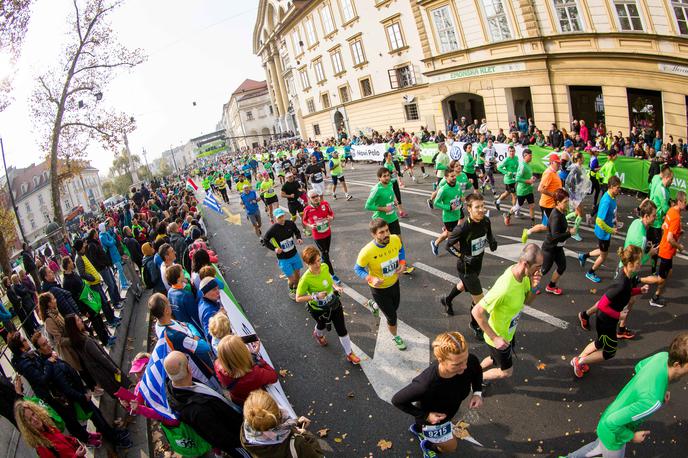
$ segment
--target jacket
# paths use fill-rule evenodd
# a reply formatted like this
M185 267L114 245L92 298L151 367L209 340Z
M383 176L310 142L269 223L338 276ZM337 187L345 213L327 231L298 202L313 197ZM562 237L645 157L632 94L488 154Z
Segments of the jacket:
M240 429L240 438L242 446L255 458L322 458L324 455L315 436L309 432L305 434L298 433L293 428L291 432L282 442L273 444L261 444L254 441L247 437L245 426ZM296 454L291 453L292 443Z
M141 245L132 237L125 237L123 241L124 244L130 252L132 260L137 267L141 268L142 264L143 254L141 249Z
M66 336L64 326L59 326L55 319L49 316L45 320L45 329L51 338L58 354L64 361L76 370L82 370L78 355L71 345L69 338Z
M0 415L4 417L9 421L16 426L16 421L14 415L14 406L15 402L22 399L22 396L16 393L14 385L11 380L0 373Z
M118 391L120 387L128 388L131 384L125 373L122 372L120 382L115 379L115 373L119 368L98 342L90 337L86 337L83 348L76 350L80 358L81 363L85 370L90 374L94 381L102 387L108 394L113 395Z
M86 401L85 397L87 390L79 374L75 368L62 359L58 359L54 362L49 361L47 357L41 356L44 362L46 381L50 390L54 392L58 392L64 395L64 397L72 403Z
M219 301L217 302L212 301L202 296L198 304L198 313L200 321L202 328L201 330L209 341L209 331L208 327L210 318L218 312L222 307L222 305Z
M218 358L214 362L217 377L222 386L227 389L233 402L242 405L252 391L263 388L265 386L277 382L278 377L276 371L262 358L258 357L258 361L254 365L251 371L237 379L226 373Z
M171 306L173 314L176 320L179 321L193 324L199 331L203 330L200 326L198 308L196 299L193 293L184 289L178 289L173 286L168 291L167 295Z
M105 251L103 247L99 241L94 239L87 239L87 245L86 256L98 272L99 272L110 266L112 266L112 262L109 255Z
M51 428L50 431L44 433L44 435L51 443L50 448L39 446L36 449L39 458L73 458L80 446L79 441L75 438L62 433L56 428Z
M37 268L33 255L29 250L23 250L21 253L22 258L22 262L24 266L25 271L28 273L35 271Z
M174 387L168 378L166 384L167 399L170 407L177 415L179 420L189 425L202 437L214 447L228 453L241 446L239 435L242 422L242 415L232 408L228 401L221 399L217 396L203 392L211 389L206 386L195 382L194 387L186 388Z
M35 305L34 298L34 294L25 287L21 282L17 284L13 284L12 287L13 291L19 299L22 306L27 312L32 310Z
M157 256L157 252L154 256L147 256L143 258L142 263L143 268L148 272L148 275L152 282L152 287L154 291L165 294L166 293L166 289L162 280L159 266L156 263L155 256Z
M77 254L75 257L75 264L78 272L81 277L91 286L101 283L102 279L97 269L90 261L86 255L81 255Z
M116 236L108 231L100 232L99 237L101 243L103 247L107 252L112 264L116 264L121 263L121 256L118 250Z
M169 239L168 243L172 246L174 250L176 255L176 259L178 263L182 263L183 257L186 250L187 244L185 237L178 233L174 233L169 235Z
M42 357L35 351L29 351L19 355L12 355L11 363L17 373L24 377L31 387L35 395L48 403L52 405L55 399L49 391L47 380L49 378L45 371L45 363Z
M45 280L41 286L41 292L50 292L55 298L57 302L57 306L60 313L63 317L69 314L79 314L79 308L70 292L62 288L60 284L56 282L47 282Z

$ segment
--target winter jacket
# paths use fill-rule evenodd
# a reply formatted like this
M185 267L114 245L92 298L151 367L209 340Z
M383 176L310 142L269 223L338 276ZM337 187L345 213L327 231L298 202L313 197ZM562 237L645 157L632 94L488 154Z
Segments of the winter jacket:
M112 266L112 262L109 255L108 255L99 241L94 239L87 239L87 245L86 256L98 272L100 272L106 268Z
M86 371L90 374L94 381L104 389L108 394L113 395L122 387L128 389L131 384L125 373L121 373L121 378L119 382L115 379L115 373L119 369L110 356L102 347L98 342L87 335L82 349L76 348L78 354L82 365Z
M254 365L252 370L243 376L237 379L226 373L218 358L214 364L218 380L224 388L228 389L232 401L242 406L249 394L254 390L261 389L265 386L277 382L277 372L262 358L258 357L258 361Z
M132 237L125 237L123 241L124 244L130 252L132 260L137 267L141 268L142 264L143 254L141 249L141 245Z
M75 258L75 264L78 272L81 277L91 286L97 285L101 283L102 279L101 275L96 268L90 261L86 255L79 255L77 254Z
M79 441L75 438L64 434L56 428L51 428L50 430L44 433L44 437L50 441L51 445L50 447L38 446L36 449L39 458L72 458L76 456L76 451L79 449L80 445Z
M162 280L159 266L156 263L155 256L159 256L156 254L152 256L147 256L143 258L142 263L142 268L146 270L152 282L152 287L154 291L165 294L166 293L166 289Z
M68 364L76 370L83 370L78 355L71 345L69 338L66 335L64 326L59 326L56 320L49 316L45 320L45 330L51 338L57 352L60 357Z
M178 233L174 233L169 235L169 239L168 243L172 246L174 250L176 255L176 259L178 263L182 263L183 257L186 250L187 244L185 237Z
M29 250L25 250L21 251L22 261L24 266L24 270L28 273L35 271L37 268L33 255Z
M209 341L210 339L209 328L209 322L212 317L222 308L222 304L218 301L219 302L212 301L202 296L198 304L198 312L199 318L202 328L201 330L204 334Z
M171 306L174 317L177 321L193 324L199 331L203 331L200 325L197 302L193 293L184 289L178 289L173 286L168 291L167 295Z
M76 369L63 359L58 359L54 362L49 361L47 357L41 356L44 362L44 366L46 377L46 382L52 392L57 392L61 393L72 403L77 402L86 401L86 394L87 390L79 374Z
M116 264L121 262L121 256L118 250L116 236L108 231L100 232L99 237L101 243L103 247L107 252L110 258L112 264Z
M53 282L46 282L45 280L41 286L41 292L50 292L55 298L57 302L57 306L60 313L63 317L69 314L74 314L79 315L79 308L71 293L65 289L62 288L60 284L55 281Z
M14 406L15 402L22 399L22 396L16 393L14 383L8 378L2 374L0 374L0 416L4 417L9 421L16 426L16 421L14 415Z
M13 355L11 361L13 367L17 373L24 377L31 387L35 395L48 403L52 405L55 401L53 396L50 392L47 382L49 378L45 370L45 363L42 357L35 351L29 351L19 355Z

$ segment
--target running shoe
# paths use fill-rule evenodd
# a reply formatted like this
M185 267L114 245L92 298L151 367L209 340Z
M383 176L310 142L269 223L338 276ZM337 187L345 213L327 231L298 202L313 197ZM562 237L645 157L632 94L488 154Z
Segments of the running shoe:
M574 372L574 374L577 378L581 378L585 375L584 374L583 370L579 362L579 357L574 357L570 362Z
M373 299L369 299L366 304L367 306L371 311L373 315L377 318L379 317L379 308L376 303Z
M409 275L415 271L415 267L411 266L407 266L404 272L403 273L407 275Z
M579 253L577 257L579 263L581 267L584 267L586 262L586 257L584 253Z
M403 218L407 218L408 216L408 212L402 211L404 212L399 212L399 217Z
M581 370L582 368L583 373L585 373L589 372L590 368L591 367L587 364L580 364Z
M446 297L441 297L440 300L441 304L443 307L444 311L447 315L452 316L454 315L453 307L451 303L447 301Z
M528 233L528 229L524 228L522 232L521 239L521 240L523 244L527 243L528 238L529 234Z
M548 284L545 289L546 292L550 294L557 295L562 295L563 292L561 288L557 287L558 286L550 287Z
M427 205L430 210L432 210L434 209L434 205L431 199L427 199L426 202Z
M323 347L326 346L327 346L328 343L326 338L323 334L322 336L317 334L314 329L312 335L313 337L319 345Z
M356 355L355 355L353 351L352 352L347 355L346 354L346 359L350 362L355 365L359 365L361 361L361 359Z
M439 249L434 240L429 241L431 245L431 249L434 256L438 256L439 254Z
M596 274L593 272L587 272L585 275L587 279L588 279L593 282L598 283L602 282L601 281L601 278Z
M582 329L587 331L591 330L589 321L589 317L586 317L583 312L579 312L578 317L579 322Z
M494 203L497 210L497 211L501 212L501 202L499 200L495 200L495 202Z
M397 349L402 351L406 349L407 347L403 339L399 336L394 336L396 337L393 337L394 342L397 348Z
M289 291L288 295L290 299L295 301L296 297L296 289L289 289Z
M116 310L121 310L124 306L124 302L120 302L112 306Z
M346 194L346 200L349 201L354 197L350 194Z
M582 238L578 232L575 233L571 235L571 237L574 240L580 242L583 240Z
M425 179L429 177L430 176L426 173L423 173L422 178Z
M420 428L416 423L414 423L410 425L408 429L410 433L414 435L419 441L421 441L425 439L425 437Z
M438 454L433 450L432 449L432 444L429 440L425 439L424 439L420 441L420 446L423 453L423 458L437 458Z
M332 278L335 285L340 286L342 285L342 282L337 275L332 275Z
M660 297L655 295L654 297L653 295L649 302L649 305L655 307L662 308L666 306L666 303L664 299Z
M470 322L470 327L473 331L477 340L482 342L483 340L484 342L484 331L476 324L478 323L474 323Z
M635 338L637 333L627 328L622 331L619 328L617 331L617 339L623 339L630 340Z
M511 217L510 213L506 213L508 214L504 214L503 219L504 217L504 222L505 226L510 226L511 222Z
M332 195L332 196L334 200L337 200L337 196L334 192Z

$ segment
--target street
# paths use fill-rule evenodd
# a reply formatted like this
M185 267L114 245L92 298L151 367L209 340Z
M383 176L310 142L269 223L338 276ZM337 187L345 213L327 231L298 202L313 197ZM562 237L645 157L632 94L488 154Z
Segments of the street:
M249 316L278 370L286 370L281 380L296 413L312 419L311 431L328 430L326 439L337 456L421 456L417 441L407 430L413 419L388 403L390 397L430 363L432 339L440 332L456 329L465 335L472 351L480 360L489 354L485 344L476 341L468 325L470 301L468 294L462 294L454 300L455 317L444 316L438 297L447 294L456 278L456 260L440 246L440 257L433 256L429 243L441 229L441 211L429 211L425 202L431 191L432 176L419 185L405 177L406 188L402 188L403 204L410 217L400 220L407 258L417 269L401 278L400 334L409 346L404 353L394 348L383 318L382 324L363 305L370 296L369 287L352 272L358 252L371 238L367 229L371 214L362 207L374 182L376 166L356 163L355 170L344 170L354 200L332 199L330 191L324 195L334 210L332 260L337 274L347 286L342 301L352 342L363 361L359 368L347 362L334 332L327 333L329 345L321 349L311 336L314 322L303 306L288 299L286 282L277 266L274 253L261 246L243 214L236 191L230 194L230 212L241 213L241 225L230 224L222 215L204 209L210 240L232 291ZM628 217L639 200L626 194L619 198L619 220L624 222L621 237L613 239L610 257L599 272L603 283L590 283L576 260L576 252L591 249L596 243L590 228L582 228L583 242L567 241L567 270L559 284L565 295L556 297L543 292L524 313L517 331L516 358L513 378L496 382L484 389L485 403L480 411L468 411L466 401L454 420L466 421L470 434L482 447L461 440L457 456L562 456L595 439L594 431L600 414L633 374L633 366L645 356L665 350L672 338L686 328L685 276L688 260L683 254L674 260L674 276L669 279L666 297L669 304L664 310L648 306L649 294L638 299L627 324L639 333L635 340L621 341L616 358L596 366L581 380L575 378L568 361L596 336L580 328L576 314L596 302L611 282L618 259L615 253L632 219ZM629 444L628 456L659 457L685 456L686 442L683 415L688 398L685 381L670 387L672 400L645 424L653 435L643 445ZM507 228L493 206L491 195L486 200L499 247L494 253L486 250L481 277L483 288L489 288L521 251L520 233L529 218L522 216ZM382 452L379 440L391 441L393 447ZM269 226L269 218L263 213L263 233ZM545 234L537 234L532 241L541 242ZM304 246L313 240L304 237ZM590 197L583 204L590 208Z

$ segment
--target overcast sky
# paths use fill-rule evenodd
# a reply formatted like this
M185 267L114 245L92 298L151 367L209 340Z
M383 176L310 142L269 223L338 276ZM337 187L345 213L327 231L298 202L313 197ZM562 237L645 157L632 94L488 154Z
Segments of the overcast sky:
M145 147L149 162L171 146L185 143L188 139L214 130L221 117L222 106L236 87L247 78L263 80L265 76L258 57L253 55L252 36L257 10L258 0L196 0L191 2L179 0L128 0L111 16L113 27L121 42L130 47L142 47L148 56L147 62L118 77L104 94L104 101L136 117L137 129L129 138L131 150L139 155ZM66 40L68 15L72 12L72 0L36 0L30 27L14 81L14 102L0 117L0 134L3 138L8 165L25 166L41 160L45 155L36 147L39 143L33 128L27 101L35 85L35 76L45 71L47 65L56 61ZM89 152L90 161L106 175L113 158L112 153L98 148ZM0 57L0 77L7 72L7 60Z

